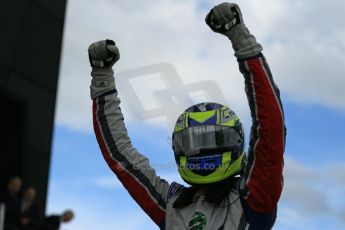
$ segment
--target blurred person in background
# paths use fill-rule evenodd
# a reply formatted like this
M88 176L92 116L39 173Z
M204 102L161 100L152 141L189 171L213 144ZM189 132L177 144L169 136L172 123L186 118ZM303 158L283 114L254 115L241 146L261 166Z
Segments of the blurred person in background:
M33 187L28 187L24 192L20 205L20 220L21 228L27 230L37 229L40 219L39 209L36 203L36 189Z
M43 230L59 230L60 228L61 223L67 223L71 221L74 217L74 214L72 210L66 210L60 215L51 215L46 217L43 221L42 226L40 229Z
M2 191L1 190L0 199L0 203L6 204L5 205L6 210L5 215L5 230L17 229L20 225L20 193L22 186L22 181L20 177L16 176L10 178L7 188Z

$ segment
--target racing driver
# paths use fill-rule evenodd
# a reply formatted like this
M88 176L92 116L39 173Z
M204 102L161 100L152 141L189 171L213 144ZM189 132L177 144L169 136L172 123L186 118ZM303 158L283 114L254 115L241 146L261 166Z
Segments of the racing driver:
M231 3L223 3L212 8L205 20L207 25L215 32L226 36L230 40L242 74L245 80L245 90L251 111L252 123L248 150L246 152L243 128L239 118L229 107L220 104L208 102L195 105L185 110L178 118L172 136L172 146L179 173L184 181L191 186L184 186L175 182L169 183L157 176L154 169L149 166L148 159L137 151L132 145L126 130L113 74L112 66L119 60L120 56L118 49L112 40L101 40L90 45L88 51L92 70L91 97L93 101L93 125L100 149L106 162L133 198L140 206L161 229L176 230L186 229L199 230L242 229L263 230L272 228L276 219L277 204L281 194L283 183L282 173L283 167L283 155L285 143L285 133L284 116L278 88L273 80L271 72L262 51L262 47L245 26L239 6Z

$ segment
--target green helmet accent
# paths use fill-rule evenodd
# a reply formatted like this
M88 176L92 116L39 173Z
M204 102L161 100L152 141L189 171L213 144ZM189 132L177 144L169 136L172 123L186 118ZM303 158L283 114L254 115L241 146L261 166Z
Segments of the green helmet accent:
M238 117L232 110L225 106L215 103L200 103L189 108L180 115L176 123L173 134L173 148L176 162L178 166L178 171L184 181L190 184L206 184L218 182L238 173L242 169L245 156L244 146L245 144L243 127Z

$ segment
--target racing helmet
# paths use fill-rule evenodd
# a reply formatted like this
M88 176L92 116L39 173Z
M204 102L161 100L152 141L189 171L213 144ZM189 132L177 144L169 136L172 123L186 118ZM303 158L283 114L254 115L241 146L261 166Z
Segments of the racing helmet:
M238 117L231 109L223 105L215 103L199 103L189 108L182 113L177 120L172 137L172 146L179 173L184 181L189 184L206 184L218 182L238 173L242 169L245 156L244 146L245 142L243 126Z

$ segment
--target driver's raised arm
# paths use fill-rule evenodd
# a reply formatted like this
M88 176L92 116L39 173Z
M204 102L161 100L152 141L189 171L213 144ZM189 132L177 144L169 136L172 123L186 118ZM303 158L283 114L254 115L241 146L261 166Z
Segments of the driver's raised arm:
M139 153L132 145L127 133L119 105L120 101L115 85L112 66L120 57L118 49L113 41L109 40L104 40L90 44L89 51L89 57L92 68L91 97L93 100L93 122L95 134L103 156L111 170L116 174L118 178L134 199L151 218L157 225L163 228L165 219L166 203L172 187L180 186L174 183L170 186L168 182L157 176L154 169L150 167L148 159Z
M242 15L238 5L230 3L222 3L212 9L206 18L206 22L213 31L227 36L230 40L236 56L238 60L240 69L245 79L245 91L247 95L251 112L252 122L247 162L245 170L245 179L242 186L245 205L250 213L269 214L275 213L277 204L282 190L282 181L283 155L285 143L285 134L284 115L278 88L273 80L271 72L265 58L261 52L263 47L257 42L255 38L244 25Z

